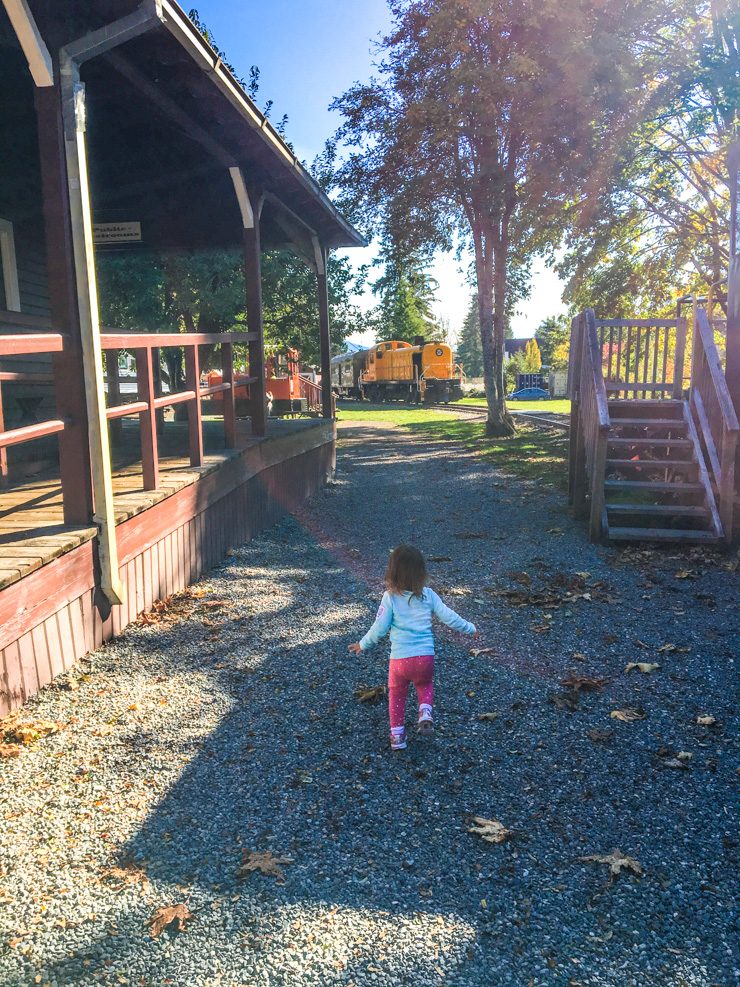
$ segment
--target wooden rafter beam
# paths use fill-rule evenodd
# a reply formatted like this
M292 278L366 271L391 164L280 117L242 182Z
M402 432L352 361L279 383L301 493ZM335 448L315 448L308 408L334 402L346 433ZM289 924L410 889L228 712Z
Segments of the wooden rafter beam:
M235 165L235 156L216 141L202 128L170 97L148 79L124 57L118 53L110 52L106 56L108 63L139 92L149 100L163 113L180 127L185 134L202 146L225 167L229 168Z
M40 88L53 86L54 82L51 56L37 26L26 0L2 0L5 9L28 64L35 85Z

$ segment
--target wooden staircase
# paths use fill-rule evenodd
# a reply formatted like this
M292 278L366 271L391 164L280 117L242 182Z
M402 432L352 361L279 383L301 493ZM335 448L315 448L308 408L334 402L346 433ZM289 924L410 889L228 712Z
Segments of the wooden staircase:
M740 430L706 313L695 312L690 388L685 398L684 359L687 320L597 320L590 309L573 320L568 392L572 402L569 460L569 499L577 516L588 518L592 541L640 541L715 544L730 542L738 525L738 453Z
M602 534L607 540L674 541L709 544L722 541L722 529L711 486L686 401L669 399L655 400L612 400L608 402L611 426L607 437L607 457L605 462Z

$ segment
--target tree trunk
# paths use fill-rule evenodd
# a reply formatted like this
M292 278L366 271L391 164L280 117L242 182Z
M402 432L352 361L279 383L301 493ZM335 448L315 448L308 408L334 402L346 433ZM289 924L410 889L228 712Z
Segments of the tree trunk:
M505 346L507 275L507 246L504 241L494 249L493 256L494 271L493 278L493 388L496 399L496 417L493 421L489 410L489 420L487 426L487 435L510 436L516 433L514 420L507 410L505 398L505 381L504 368Z
M494 269L494 253L488 246L493 238L474 237L480 332L483 360L484 384L488 410L486 434L490 436L510 436L515 434L514 422L506 409L504 375L504 347L506 267L497 263Z

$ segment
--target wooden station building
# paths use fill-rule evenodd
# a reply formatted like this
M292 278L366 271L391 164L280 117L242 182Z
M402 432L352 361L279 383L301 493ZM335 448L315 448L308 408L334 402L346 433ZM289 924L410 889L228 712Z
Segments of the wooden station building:
M15 707L84 654L112 637L155 602L187 586L236 544L278 518L321 484L332 468L334 456L326 263L330 249L362 245L362 238L343 218L178 5L170 0L4 0L0 10L0 132L4 149L0 178L0 715ZM239 247L244 252L247 331L200 335L165 326L157 335L100 326L95 263L101 240L140 241L137 250L189 252ZM261 289L261 250L289 246L315 270L323 386L321 419L266 422ZM160 352L170 345L185 349L186 390L162 394L159 378ZM233 385L234 348L249 347L250 417L236 418ZM122 349L135 357L136 393L122 396L104 375ZM218 342L223 367L220 384L203 387L199 351ZM218 390L224 421L203 421L201 400ZM188 422L162 421L163 408L186 407ZM29 476L28 461L42 448L36 472Z

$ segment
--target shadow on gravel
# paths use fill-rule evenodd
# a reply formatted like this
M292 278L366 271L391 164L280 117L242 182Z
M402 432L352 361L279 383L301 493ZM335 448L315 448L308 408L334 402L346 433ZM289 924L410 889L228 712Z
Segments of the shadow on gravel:
M658 709L649 724L633 724L600 745L585 738L593 709L607 726L613 701L600 695L586 698L574 714L548 704L541 680L475 661L455 642L440 640L440 732L432 743L413 738L408 751L393 755L386 749L386 706L363 706L351 696L357 683L379 684L385 662L377 655L347 656L346 644L373 613L362 587L348 587L348 576L291 521L249 545L212 577L221 590L240 577L240 567L271 565L271 578L291 603L264 611L210 655L184 654L177 671L208 672L208 687L228 697L231 708L119 856L145 865L153 885L168 892L157 905L187 902L197 918L180 937L149 940L138 912L116 915L120 934L111 943L103 936L87 939L73 959L45 969L60 983L86 983L79 964L85 958L111 955L110 977L122 959L145 956L147 982L187 986L221 980L190 980L178 965L194 947L247 957L253 971L269 959L268 967L243 977L244 984L455 984L466 987L540 985L707 987L722 975L704 965L703 956L723 957L730 914L718 862L725 825L714 808L729 803L726 773L662 771L654 755L659 733L671 742L672 711ZM404 451L402 462L387 463L388 430L365 430L364 446L353 451L344 477L388 474L382 489L389 499L429 457L429 441ZM609 882L605 870L580 858L617 848L640 858L646 875ZM293 861L284 865L284 884L269 876L237 877L244 851L269 851ZM466 832L472 814L500 820L513 831L510 840L497 847ZM404 493L403 510L408 526L427 503L434 472L426 465L422 484ZM385 528L379 513L379 529L365 528L361 543L375 573L393 527ZM138 635L143 660L177 646L177 635ZM439 475L452 478L479 465L466 459L439 461ZM340 614L351 601L363 603L366 613L343 627ZM319 584L296 582L296 569L310 573L323 564ZM419 524L421 547L440 550L432 534ZM241 983L228 956L224 983ZM360 484L350 489L358 500L378 494ZM480 723L478 712L500 710L496 722ZM340 952L323 944L334 936L343 942ZM298 632L299 642L284 633L287 621ZM486 523L470 511L466 524ZM153 738L142 735L142 757ZM293 568L278 561L290 551Z

